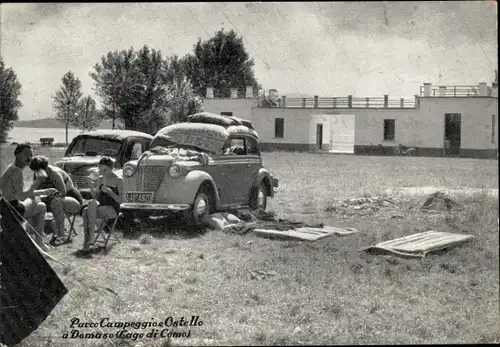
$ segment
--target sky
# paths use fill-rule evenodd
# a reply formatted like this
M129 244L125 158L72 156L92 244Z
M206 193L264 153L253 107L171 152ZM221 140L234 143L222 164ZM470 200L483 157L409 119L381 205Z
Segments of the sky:
M492 83L497 65L497 3L493 1L469 1L413 2L372 2L204 3L152 3L0 4L0 53L7 67L14 69L22 85L20 120L54 117L51 97L60 86L62 76L71 69L82 82L82 91L99 99L93 92L93 80L88 76L94 66L106 52L147 45L162 52L166 56L174 54L181 56L191 52L198 39L206 40L221 28L228 30L233 29L242 36L246 49L255 62L254 70L258 81L264 89L277 89L280 95L317 95L325 97L344 97L350 94L356 97L380 97L387 93L391 98L410 97L419 93L420 86L425 82L450 85L476 85L480 82Z

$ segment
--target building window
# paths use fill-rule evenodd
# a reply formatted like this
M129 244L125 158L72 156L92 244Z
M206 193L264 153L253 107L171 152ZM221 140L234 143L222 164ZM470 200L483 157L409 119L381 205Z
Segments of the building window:
M223 112L219 113L223 116L233 117L231 116L233 116L233 112Z
M393 141L395 138L395 119L384 119L384 141Z
M275 138L283 138L284 136L284 118L276 118L275 121Z
M496 133L495 134L496 130L496 115L493 114L492 117L492 143L494 144L496 141L495 137Z

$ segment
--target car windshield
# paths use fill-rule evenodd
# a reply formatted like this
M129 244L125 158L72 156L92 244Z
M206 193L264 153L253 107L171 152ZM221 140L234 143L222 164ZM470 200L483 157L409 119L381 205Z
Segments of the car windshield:
M78 137L69 149L67 156L90 155L103 155L113 157L117 156L123 143L117 140L104 139L88 137Z

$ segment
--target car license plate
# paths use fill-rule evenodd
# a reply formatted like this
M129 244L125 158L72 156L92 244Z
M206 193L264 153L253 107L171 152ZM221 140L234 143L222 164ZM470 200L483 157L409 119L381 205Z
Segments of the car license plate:
M127 201L131 202L142 203L151 203L153 200L153 193L151 192L128 192L127 194L126 192L126 197Z

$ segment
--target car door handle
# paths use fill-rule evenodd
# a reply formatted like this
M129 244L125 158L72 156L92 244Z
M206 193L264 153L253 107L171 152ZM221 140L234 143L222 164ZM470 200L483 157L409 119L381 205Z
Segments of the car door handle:
M252 166L250 164L246 164L246 167L249 168Z

